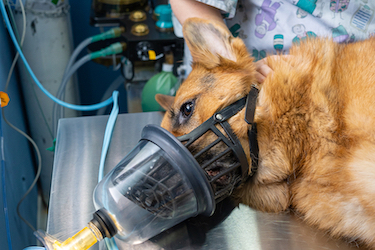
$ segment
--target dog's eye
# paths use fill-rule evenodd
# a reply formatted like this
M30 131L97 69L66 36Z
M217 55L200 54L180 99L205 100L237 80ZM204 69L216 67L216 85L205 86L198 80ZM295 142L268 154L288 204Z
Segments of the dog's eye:
M184 118L185 118L189 117L192 113L194 108L194 102L190 101L191 102L184 103L181 107L181 113Z

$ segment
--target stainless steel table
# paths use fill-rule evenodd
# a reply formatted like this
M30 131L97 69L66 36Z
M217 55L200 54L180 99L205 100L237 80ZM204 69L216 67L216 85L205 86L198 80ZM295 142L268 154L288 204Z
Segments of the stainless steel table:
M142 244L132 246L120 241L116 240L119 249L213 249L244 249L248 250L257 249L267 250L322 249L354 249L343 242L331 239L322 233L307 226L294 216L288 213L282 214L273 214L261 213L243 205L235 206L228 198L218 205L215 213L211 218L199 216L188 220L164 232ZM47 232L63 240L71 236L87 225L90 220L95 209L92 200L92 195L97 182L100 156L105 128L108 116L94 116L92 117L69 118L60 120L59 124L52 180L50 201L47 228ZM118 117L106 161L105 173L109 172L138 142L143 127L147 124L159 124L162 118L162 114L157 112L144 113L122 114ZM104 245L100 243L95 245L92 249L104 249Z

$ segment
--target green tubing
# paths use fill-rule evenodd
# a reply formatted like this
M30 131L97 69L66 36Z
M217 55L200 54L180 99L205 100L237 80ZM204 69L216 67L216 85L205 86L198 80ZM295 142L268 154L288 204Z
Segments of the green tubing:
M123 43L118 42L118 43L111 44L111 45L99 51L94 52L90 54L90 58L93 59L101 57L109 56L110 55L122 53L124 49L125 44Z
M124 31L124 28L122 27L116 27L111 29L106 32L96 35L92 37L92 42L96 42L101 40L105 40L107 39L119 37Z

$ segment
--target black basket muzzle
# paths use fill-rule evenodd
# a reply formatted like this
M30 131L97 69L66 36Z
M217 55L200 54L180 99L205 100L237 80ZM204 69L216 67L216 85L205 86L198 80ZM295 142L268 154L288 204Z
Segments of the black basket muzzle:
M243 109L246 103L246 97L245 97L228 106L222 110L217 112L209 119L188 134L178 137L178 138L191 153L203 170L212 189L216 203L229 196L238 185L247 179L249 172L249 165L246 156L239 140L232 130L227 120ZM208 144L202 148L201 144ZM207 143L207 137L211 139ZM222 165L225 161L225 166Z
M249 164L245 153L239 140L232 130L228 120L235 115L246 106L246 121L254 124L249 132L250 152L252 161L250 174L255 173L257 156L256 128L252 118L249 122L249 118L255 109L256 96L249 101L250 92L248 96L241 99L217 112L209 119L188 134L176 138L168 131L158 126L148 125L142 130L142 139L135 149L118 165L113 183L116 186L122 186L121 190L127 190L124 195L138 205L159 217L168 218L173 218L178 214L184 214L179 209L186 207L181 200L192 200L186 197L195 197L197 204L197 214L211 215L214 211L217 203L232 194L233 190L249 177ZM143 152L148 142L157 146L158 150L154 149L148 153ZM136 167L129 167L136 155L139 162ZM127 178L132 179L131 186L123 184ZM139 172L138 168L147 169Z

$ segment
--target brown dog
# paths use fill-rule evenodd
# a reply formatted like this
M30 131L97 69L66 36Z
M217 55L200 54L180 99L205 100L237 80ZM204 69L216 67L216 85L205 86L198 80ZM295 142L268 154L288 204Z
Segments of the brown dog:
M327 39L313 39L294 47L290 51L291 57L268 58L268 64L274 71L261 86L255 83L253 61L244 44L239 38L233 38L221 25L194 18L185 22L184 35L193 57L192 72L180 87L175 98L158 95L157 100L167 111L161 125L176 136L185 135L212 116L216 112L248 94L252 84L260 90L257 102L255 117L259 147L259 168L255 175L237 189L232 195L241 202L262 211L271 212L279 212L290 208L299 213L306 222L328 232L333 236L362 241L375 249L375 38L352 44L339 45ZM228 121L240 141L250 163L248 136L250 126L244 120L244 109Z

